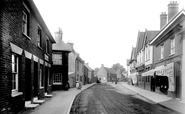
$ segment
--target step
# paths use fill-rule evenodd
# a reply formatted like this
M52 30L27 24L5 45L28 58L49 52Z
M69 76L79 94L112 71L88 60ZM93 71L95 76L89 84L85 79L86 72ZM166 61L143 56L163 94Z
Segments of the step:
M54 95L48 94L44 96L47 98L50 98Z
M45 102L45 100L37 100L32 102L35 104L41 104Z
M28 109L33 109L37 107L38 106L40 105L38 104L30 104L26 106L24 106Z

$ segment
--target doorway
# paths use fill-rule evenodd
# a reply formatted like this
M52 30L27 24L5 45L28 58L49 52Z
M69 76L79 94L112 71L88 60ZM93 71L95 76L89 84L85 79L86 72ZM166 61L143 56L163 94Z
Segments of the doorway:
M48 85L48 67L45 67L45 93L49 92L47 91Z
M38 63L36 62L34 62L34 97L37 97L38 95Z
M31 60L26 58L26 62L25 69L26 73L25 71L25 101L31 101Z

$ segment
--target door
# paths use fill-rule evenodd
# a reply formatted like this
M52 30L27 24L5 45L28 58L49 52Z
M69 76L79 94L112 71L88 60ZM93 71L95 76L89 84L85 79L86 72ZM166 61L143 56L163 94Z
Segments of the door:
M34 97L38 96L38 63L36 62L34 62Z
M175 62L175 73L176 85L175 83L176 89L176 98L180 98L181 92L181 72L180 65L181 67L181 62L177 62L176 64Z
M25 72L26 70L25 75L25 88L26 86L25 91L25 101L30 101L31 99L31 60L26 58L26 61Z
M47 93L48 83L48 67L45 67L45 93Z

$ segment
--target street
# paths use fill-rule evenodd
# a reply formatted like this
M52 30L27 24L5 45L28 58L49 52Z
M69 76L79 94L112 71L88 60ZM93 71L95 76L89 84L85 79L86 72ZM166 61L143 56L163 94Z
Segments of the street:
M153 102L148 100L134 92L130 90L118 83L119 84L108 83L110 84L97 84L83 91L79 94L76 97L74 101L71 109L70 114L180 114L178 113L154 103Z

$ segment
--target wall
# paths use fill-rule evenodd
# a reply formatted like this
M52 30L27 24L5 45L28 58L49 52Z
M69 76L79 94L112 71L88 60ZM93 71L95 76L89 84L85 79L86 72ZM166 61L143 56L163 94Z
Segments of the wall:
M100 77L102 82L107 82L107 74L106 70L102 67L98 70L97 75L99 79Z

